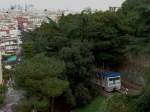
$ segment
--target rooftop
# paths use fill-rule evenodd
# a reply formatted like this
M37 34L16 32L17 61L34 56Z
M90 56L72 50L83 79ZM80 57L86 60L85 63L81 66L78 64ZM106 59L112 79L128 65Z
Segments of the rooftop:
M99 72L98 71L97 76L99 76L112 77L122 76L121 75L121 73L117 72L107 71L103 71L105 72Z

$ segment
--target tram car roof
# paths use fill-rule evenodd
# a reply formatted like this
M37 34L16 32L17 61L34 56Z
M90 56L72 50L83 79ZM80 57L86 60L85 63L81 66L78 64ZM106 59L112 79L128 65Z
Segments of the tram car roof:
M102 76L107 77L116 77L121 76L121 73L117 72L108 71L104 71L102 72L97 72L97 76L100 77Z

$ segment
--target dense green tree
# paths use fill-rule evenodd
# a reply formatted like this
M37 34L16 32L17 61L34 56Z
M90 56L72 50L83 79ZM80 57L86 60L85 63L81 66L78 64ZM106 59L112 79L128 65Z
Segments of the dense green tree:
M148 89L140 96L136 102L136 112L149 112L150 110L150 106L149 108L150 102L150 92L149 88L145 88Z
M90 42L86 41L82 42L78 40L75 41L74 40L71 47L65 47L60 51L60 55L63 60L65 61L66 65L66 74L68 81L69 79L71 90L74 92L72 93L76 100L76 104L80 105L81 104L85 104L85 102L87 103L90 99L92 95L91 93L92 93L91 87L93 84L91 83L91 79L95 76L94 73L95 75L94 68L95 70L94 62L94 58L91 51L90 52L91 46L92 46ZM82 98L77 95L82 94L83 94ZM81 100L79 100L79 98L83 99ZM83 96L86 95L88 96Z
M129 44L129 48L131 48L131 51L137 55L145 54L147 53L148 55L150 51L148 50L149 48L150 43L149 41L150 29L149 25L150 27L149 17L150 19L150 9L149 11L150 4L149 0L126 0L123 4L121 8L118 12L120 18L123 25L121 25L126 27L127 28L123 30L126 32L127 30L130 31L129 34L130 36L134 37L132 40L131 44ZM135 49L132 49L133 48Z
M54 98L59 96L63 94L63 92L67 89L68 85L68 82L57 78L52 78L48 79L45 79L43 82L42 92L50 99L51 99L51 112L54 112Z
M114 65L119 62L124 55L126 46L125 46L128 41L129 36L122 32L120 28L122 24L119 19L116 13L112 12L101 12L101 11L93 13L89 10L88 11L84 10L81 14L70 14L66 16L63 15L57 23L49 19L49 23L43 23L41 27L36 29L31 32L23 32L23 50L26 57L32 57L33 54L37 54L42 53L49 57L55 57L59 58L65 62L65 73L60 77L69 81L70 85L69 91L66 92L66 94L70 94L66 97L66 101L70 101L70 104L74 106L76 105L85 104L96 94L96 90L92 83L91 84L91 80L95 75L95 66L102 66L104 62L107 66ZM26 88L31 89L31 90L37 92L35 91L41 92L40 87L41 83L36 80L31 80L29 76L29 80L27 80L27 84L32 85L40 85L36 88L31 86ZM32 73L36 74L42 70L38 68L38 71ZM42 62L41 65L45 65ZM46 70L51 68L45 68ZM80 93L81 97L78 97ZM23 66L25 65L20 65ZM21 77L20 80L21 82Z
M47 105L47 100L43 100L46 98L50 100L51 100L52 97L52 103L48 103L51 105L51 112L55 111L54 110L53 106L54 104L54 98L59 96L66 90L68 86L68 82L59 78L63 73L65 68L65 64L61 61L57 59L53 58L48 58L42 55L39 55L32 58L25 60L24 60L18 65L17 66L15 74L16 76L16 81L18 85L19 86L23 88L28 92L28 93L30 97L30 94L32 99L32 96L37 96L35 97L37 100L34 105L35 105L36 109L40 109L44 107L42 106L49 108L45 105ZM46 111L41 110L44 112Z
M141 53L150 53L149 47L150 45L149 41L150 33L150 4L149 0L126 0L123 4L121 8L116 12L106 11L96 11L94 12L90 9L85 10L78 14L73 14L63 15L56 23L49 18L49 23L43 23L41 27L38 28L33 31L23 32L23 48L24 60L17 66L16 75L16 80L17 84L29 92L33 96L35 97L35 102L34 106L39 109L47 108L47 104L53 105L54 101L54 97L57 97L61 95L66 98L66 102L72 106L74 106L88 103L96 93L95 86L90 82L95 75L95 67L104 66L102 65L112 67L117 66L123 62L125 62L125 56L128 56L128 54L141 55ZM117 95L112 98L108 104L108 106L111 112L115 111L116 108L119 107L119 111L123 110L125 112L129 111L127 107L128 97L120 95ZM139 105L145 100L143 95L139 99ZM40 54L38 53L42 53L45 57L34 57L34 55ZM148 108L142 104L142 108L146 110ZM146 105L150 103L147 101ZM45 98L49 99L48 102ZM56 57L56 59L50 57ZM67 86L69 81L69 87ZM148 100L148 94L146 97ZM59 61L62 60L63 62ZM68 82L64 81L67 80Z
M23 48L23 53L24 57L29 58L33 57L34 53L33 48L33 43L31 42L27 42L22 46Z

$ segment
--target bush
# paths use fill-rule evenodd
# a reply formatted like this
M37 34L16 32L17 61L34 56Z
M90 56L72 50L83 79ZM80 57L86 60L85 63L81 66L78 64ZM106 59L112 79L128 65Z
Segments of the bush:
M117 112L115 111L122 112L129 112L128 109L128 97L124 95L120 94L115 94L117 95L113 95L110 99L107 100L107 104L108 112Z
M149 104L150 106L150 90L148 87L145 92L140 96L136 102L136 112L149 112L150 108Z

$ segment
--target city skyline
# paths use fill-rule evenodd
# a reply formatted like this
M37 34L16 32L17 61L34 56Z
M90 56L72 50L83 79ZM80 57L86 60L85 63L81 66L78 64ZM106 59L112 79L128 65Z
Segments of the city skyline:
M84 9L85 8L89 7L93 9L103 10L107 10L109 7L110 6L115 7L113 6L118 7L122 6L121 5L125 0L0 0L1 1L0 6L1 10L3 8L8 8L12 5L16 5L15 4L24 6L25 4L29 5L27 4L33 4L36 9L47 9L51 10L66 9L79 11Z

